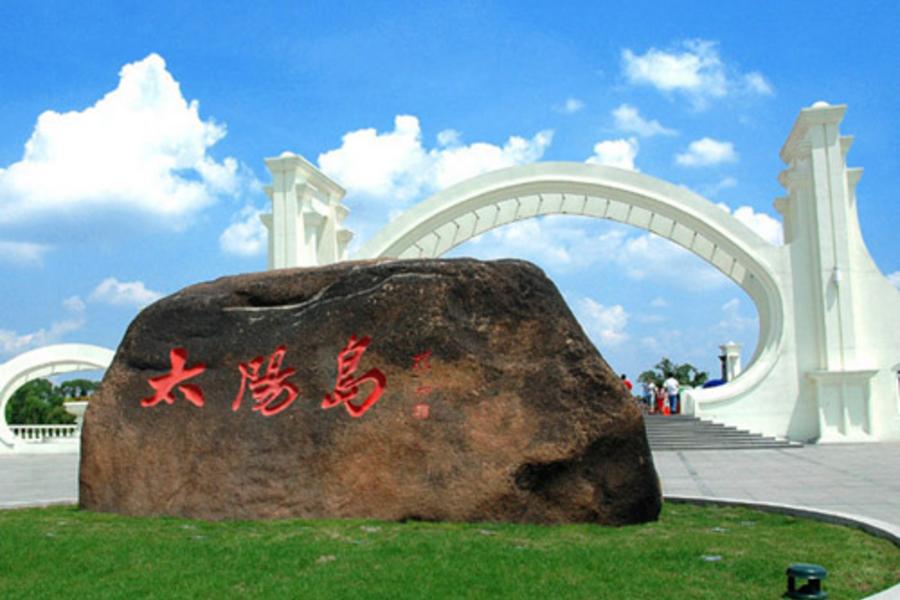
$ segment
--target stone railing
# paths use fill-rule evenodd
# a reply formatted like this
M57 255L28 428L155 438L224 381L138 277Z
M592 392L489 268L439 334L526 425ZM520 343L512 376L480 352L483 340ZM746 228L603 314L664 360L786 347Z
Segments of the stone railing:
M10 425L10 428L17 439L26 443L50 443L68 441L76 442L80 437L80 427L77 423L68 425Z

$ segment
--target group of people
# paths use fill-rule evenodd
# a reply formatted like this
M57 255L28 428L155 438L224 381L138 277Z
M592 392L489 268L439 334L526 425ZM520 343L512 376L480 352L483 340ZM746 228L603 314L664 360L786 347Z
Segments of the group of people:
M680 382L670 374L658 387L654 381L650 380L642 382L642 397L647 407L649 413L677 414L680 410ZM622 374L621 377L624 384L630 393L633 389L633 383L627 378L626 374Z

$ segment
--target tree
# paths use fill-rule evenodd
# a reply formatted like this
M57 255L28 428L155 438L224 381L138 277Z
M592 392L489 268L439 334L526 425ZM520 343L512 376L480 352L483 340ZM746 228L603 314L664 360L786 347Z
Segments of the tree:
M67 412L63 406L66 399L84 398L97 388L98 383L81 379L64 382L58 386L54 386L48 379L36 379L21 386L12 396L6 407L6 421L10 424L26 425L41 424L71 424L75 422L75 417Z
M701 371L689 363L677 364L673 362L667 357L664 357L655 365L654 369L642 372L637 379L643 383L653 382L658 387L662 386L663 381L671 376L678 380L680 384L695 387L701 387L709 378L708 373Z
M59 392L63 395L65 399L78 399L90 397L99 386L98 382L85 379L75 379L67 381L61 383L58 387Z

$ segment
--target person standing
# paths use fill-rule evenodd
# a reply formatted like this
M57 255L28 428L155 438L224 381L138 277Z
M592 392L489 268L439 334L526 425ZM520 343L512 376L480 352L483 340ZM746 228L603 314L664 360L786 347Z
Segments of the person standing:
M650 413L654 412L654 405L656 393L656 386L652 379L647 378L642 383L642 390L644 399L647 405L648 411Z
M655 411L661 414L665 414L665 407L667 400L666 392L665 387L661 385L656 391L656 409Z
M630 393L632 392L633 386L632 382L627 378L626 374L622 373L621 376L623 383Z
M678 402L678 395L680 386L679 382L671 373L668 378L664 381L663 386L668 397L670 412L675 414Z

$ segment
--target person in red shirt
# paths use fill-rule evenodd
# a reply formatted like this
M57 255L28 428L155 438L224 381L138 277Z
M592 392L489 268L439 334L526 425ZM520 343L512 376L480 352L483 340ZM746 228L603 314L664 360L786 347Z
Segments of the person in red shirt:
M631 381L627 378L626 374L622 373L621 378L628 391L631 392L633 388L633 385Z

